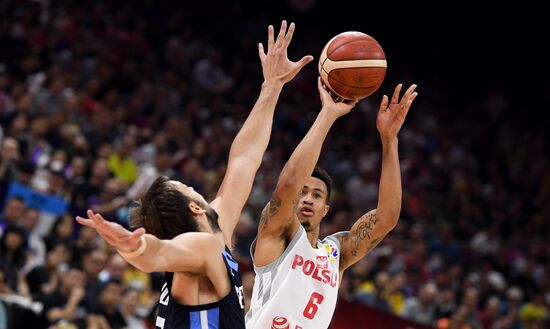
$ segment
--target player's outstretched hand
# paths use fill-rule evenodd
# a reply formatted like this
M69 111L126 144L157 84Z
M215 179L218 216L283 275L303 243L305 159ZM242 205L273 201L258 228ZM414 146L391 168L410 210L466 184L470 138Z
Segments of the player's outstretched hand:
M271 24L268 28L268 33L267 54L265 53L263 43L258 43L259 55L261 61L264 79L265 82L278 82L283 84L292 80L304 66L313 60L313 56L309 55L305 56L297 62L293 62L288 59L287 50L292 38L295 28L295 24L291 23L287 30L287 22L283 19L280 30L276 39L274 37L274 28Z
M101 215L90 210L87 211L88 218L77 216L76 219L79 223L88 227L95 229L99 235L111 245L121 252L131 252L138 248L140 238L145 232L145 228L139 228L132 232L126 229L117 223L111 222L104 219Z
M387 138L396 137L405 119L411 105L415 98L417 97L418 93L413 91L417 88L416 84L411 85L400 100L400 93L402 88L402 84L398 84L394 91L390 102L386 95L383 96L377 116L376 126L382 138Z
M320 77L318 77L318 89L320 94L320 98L322 103L322 107L327 110L332 115L336 115L336 117L342 116L350 112L355 106L358 102L358 100L337 102L323 84Z

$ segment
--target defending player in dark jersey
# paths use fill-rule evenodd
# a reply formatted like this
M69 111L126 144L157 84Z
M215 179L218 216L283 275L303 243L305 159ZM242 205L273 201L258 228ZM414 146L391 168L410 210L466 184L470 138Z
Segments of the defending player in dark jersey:
M312 60L313 56L306 56L296 63L287 59L287 49L294 31L294 23L289 26L283 21L278 35L275 39L273 25L268 28L267 54L259 43L259 56L261 61L264 79L258 100L232 144L225 176L214 200L208 203L204 197L185 184L162 177L157 178L141 199L141 204L133 209L131 215L131 224L140 227L132 232L113 222L105 221L101 215L88 211L88 219L77 217L79 223L93 228L131 264L146 272L166 272L166 283L161 294L156 327L162 329L229 328L233 329L244 328L243 299L242 288L237 266L229 251L232 241L233 232L252 187L253 181L269 141L275 106L283 86L295 77L302 67Z

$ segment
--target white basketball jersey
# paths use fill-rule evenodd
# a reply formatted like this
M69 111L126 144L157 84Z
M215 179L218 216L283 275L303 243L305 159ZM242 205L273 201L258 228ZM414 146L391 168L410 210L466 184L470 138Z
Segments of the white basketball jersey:
M256 273L250 308L245 318L247 329L323 329L329 326L336 304L338 292L340 252L339 241L333 237L327 237L323 241L319 241L316 249L311 246L304 228L300 225L294 237L282 255L269 265L254 268ZM252 258L256 242L255 240L251 247Z

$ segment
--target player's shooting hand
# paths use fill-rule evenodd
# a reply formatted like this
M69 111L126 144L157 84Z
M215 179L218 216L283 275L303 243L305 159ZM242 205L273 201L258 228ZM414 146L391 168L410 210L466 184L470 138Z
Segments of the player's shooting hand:
M400 99L400 93L402 88L402 84L398 84L394 91L390 103L386 95L383 96L377 116L376 126L382 138L389 138L396 137L403 123L411 105L415 98L417 97L418 93L413 91L418 87L415 84L411 85Z
M145 233L145 229L140 228L132 232L126 229L117 223L107 221L99 214L95 213L91 210L87 210L88 219L77 216L76 219L79 223L88 227L95 229L99 235L103 238L111 245L121 252L130 252L135 250L139 247L140 241L140 237Z
M274 37L274 28L271 24L268 28L268 33L267 54L265 53L263 43L258 43L259 55L262 66L264 81L268 83L273 82L284 84L292 80L305 65L313 60L313 56L309 55L305 56L297 62L293 62L288 59L287 50L292 38L295 28L294 23L291 23L287 30L287 22L283 19L279 33L276 39Z
M323 84L320 77L318 79L318 88L323 109L327 111L329 114L334 115L338 117L342 116L348 113L354 108L358 101L357 100L351 101L347 101L349 100L339 102L335 101L333 97Z

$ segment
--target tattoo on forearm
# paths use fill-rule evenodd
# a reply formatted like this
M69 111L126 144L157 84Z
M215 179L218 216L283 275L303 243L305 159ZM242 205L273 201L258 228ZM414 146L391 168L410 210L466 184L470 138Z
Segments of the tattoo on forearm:
M260 225L261 229L264 229L267 225L270 219L277 213L279 208L281 205L282 201L280 197L276 194L274 193L271 198L269 203L269 207L263 211L261 217L260 221Z
M371 241L366 250L368 251L378 244L383 238L379 238L372 240L371 239L371 233L374 229L378 221L377 217L375 212L364 215L360 218L356 229L354 232L350 232L351 236L351 243L352 247L351 254L352 256L356 256L360 249L362 244L363 240L368 239Z

